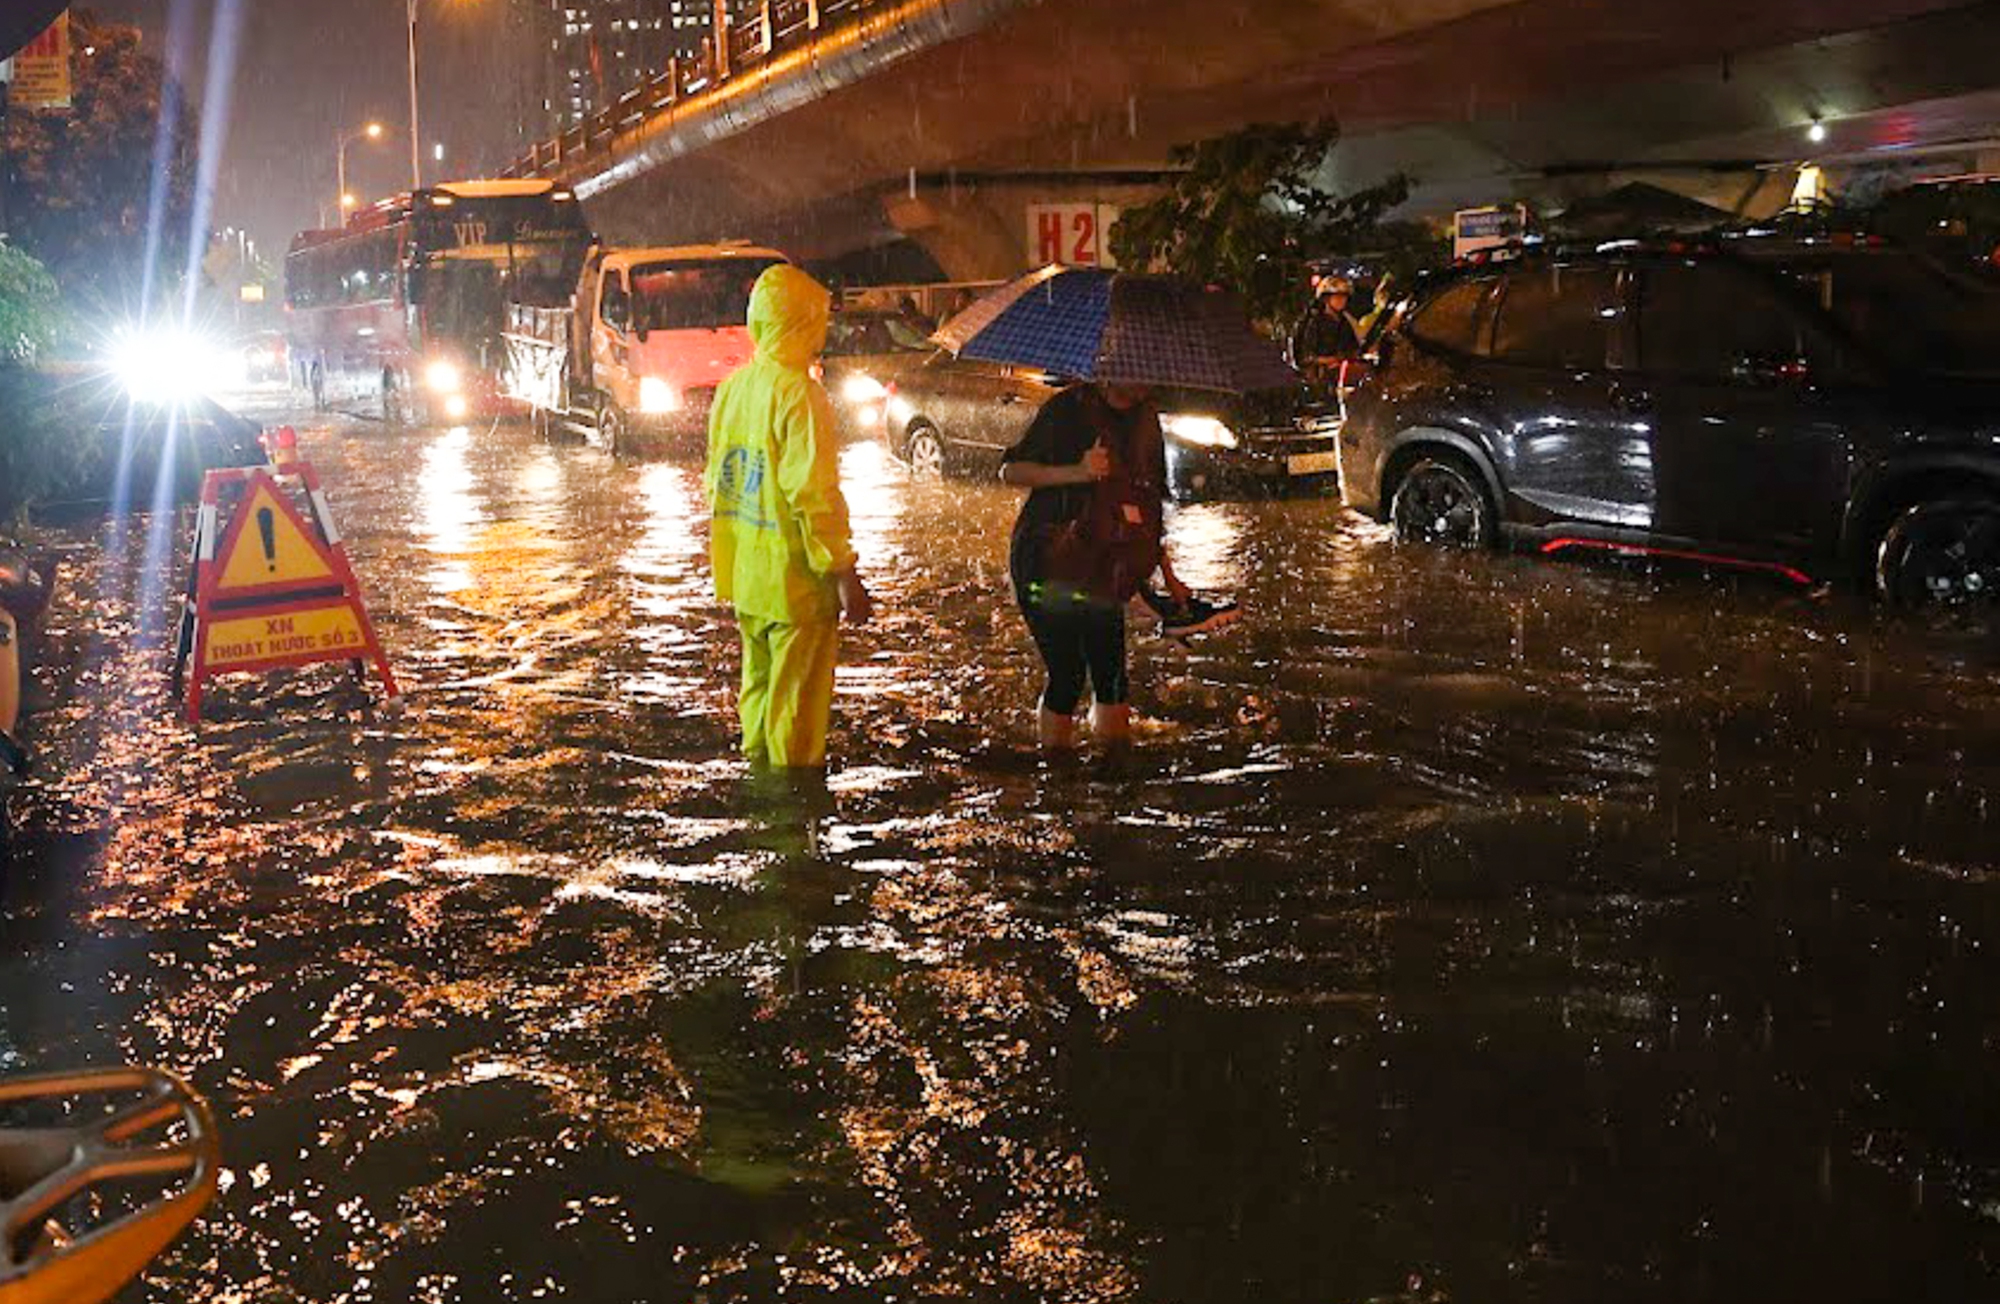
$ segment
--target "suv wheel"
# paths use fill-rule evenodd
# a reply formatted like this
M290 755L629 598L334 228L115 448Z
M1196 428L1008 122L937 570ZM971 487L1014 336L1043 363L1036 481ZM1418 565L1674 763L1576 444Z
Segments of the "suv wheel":
M911 431L906 444L906 456L912 477L919 480L936 481L942 478L945 461L945 447L941 437L932 427L920 426Z
M1904 607L1959 607L2000 603L2000 500L1977 498L1928 501L1912 505L1897 516L1883 537L1877 554L1876 591L1883 600Z
M1398 542L1464 547L1487 547L1492 543L1494 529L1493 514L1485 493L1467 469L1454 461L1425 456L1413 465L1399 482L1391 501L1390 518Z

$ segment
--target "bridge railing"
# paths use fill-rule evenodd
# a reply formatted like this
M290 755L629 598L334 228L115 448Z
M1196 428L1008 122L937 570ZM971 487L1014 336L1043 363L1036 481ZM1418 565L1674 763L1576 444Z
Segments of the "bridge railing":
M725 21L721 31L710 34L698 56L670 58L665 68L603 108L553 138L538 143L500 172L503 177L538 176L608 149L613 139L684 100L711 92L727 81L778 53L816 40L824 29L857 21L869 11L892 0L757 0L738 16L719 14Z

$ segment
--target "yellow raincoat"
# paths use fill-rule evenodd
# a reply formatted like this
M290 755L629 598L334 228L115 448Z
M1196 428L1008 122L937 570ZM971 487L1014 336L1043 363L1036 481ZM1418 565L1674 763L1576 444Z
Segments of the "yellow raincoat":
M711 558L718 598L735 606L743 645L743 685L739 703L745 753L780 766L814 766L824 761L837 643L838 597L833 577L853 568L848 511L838 483L835 415L824 390L808 371L825 344L830 293L802 271L782 264L764 271L753 288L747 320L756 355L720 385L711 412L705 485L711 509Z

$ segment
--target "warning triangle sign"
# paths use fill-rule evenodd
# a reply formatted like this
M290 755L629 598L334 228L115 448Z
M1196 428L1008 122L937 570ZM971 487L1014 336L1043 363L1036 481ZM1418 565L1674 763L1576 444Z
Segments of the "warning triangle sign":
M211 596L335 581L341 578L329 551L312 533L289 501L266 475L254 475L224 537Z

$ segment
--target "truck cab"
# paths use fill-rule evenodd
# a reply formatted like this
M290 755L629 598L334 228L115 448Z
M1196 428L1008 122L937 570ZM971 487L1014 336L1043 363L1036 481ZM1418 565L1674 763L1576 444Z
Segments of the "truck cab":
M574 356L591 397L598 434L615 449L639 432L665 435L683 431L704 431L715 390L725 376L751 359L754 349L746 323L750 290L765 268L787 261L781 252L744 244L613 249L593 260L580 282L577 318L588 326L587 337L573 339Z
M746 325L750 288L767 267L789 261L781 252L740 242L717 244L598 249L586 260L571 305L556 310L515 305L507 332L509 392L532 406L537 424L549 432L559 425L581 430L615 452L625 450L644 437L684 437L703 434L716 388L726 375L750 360L755 350Z

